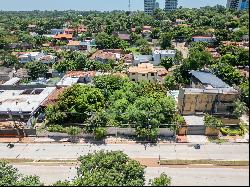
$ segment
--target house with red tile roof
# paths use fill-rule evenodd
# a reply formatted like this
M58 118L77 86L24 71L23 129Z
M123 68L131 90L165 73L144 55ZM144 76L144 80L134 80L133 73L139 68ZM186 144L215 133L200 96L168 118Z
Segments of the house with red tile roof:
M57 34L52 38L59 40L63 40L66 41L64 40L68 41L73 39L73 35L71 34Z

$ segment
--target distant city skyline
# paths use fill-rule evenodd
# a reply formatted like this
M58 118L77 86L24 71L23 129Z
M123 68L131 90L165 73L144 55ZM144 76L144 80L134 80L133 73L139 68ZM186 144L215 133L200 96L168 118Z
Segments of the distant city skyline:
M31 10L85 10L83 11L92 10L104 11L121 10L128 10L128 4L129 0L69 0L30 0L1 0L0 10L22 11ZM226 6L227 0L178 0L178 7L180 6L190 8L197 8L205 6L214 6L218 4ZM144 8L144 0L131 0L131 11L141 10L145 9ZM159 2L160 8L164 9L164 0L156 0Z

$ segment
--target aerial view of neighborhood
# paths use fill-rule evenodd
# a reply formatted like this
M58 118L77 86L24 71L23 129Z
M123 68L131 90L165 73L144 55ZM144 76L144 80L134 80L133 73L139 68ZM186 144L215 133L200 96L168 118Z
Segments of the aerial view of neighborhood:
M249 186L249 0L58 0L1 0L0 5L0 186Z

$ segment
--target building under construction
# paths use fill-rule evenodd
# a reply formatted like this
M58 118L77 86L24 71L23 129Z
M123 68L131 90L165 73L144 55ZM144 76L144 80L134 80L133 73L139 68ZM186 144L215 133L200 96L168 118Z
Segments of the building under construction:
M228 85L220 79L214 75L208 72L198 71L191 71L191 84L190 88L182 88L179 90L178 101L178 109L182 115L189 115L207 113L216 115L229 116L231 115L234 108L234 103L239 96L239 92L233 88Z

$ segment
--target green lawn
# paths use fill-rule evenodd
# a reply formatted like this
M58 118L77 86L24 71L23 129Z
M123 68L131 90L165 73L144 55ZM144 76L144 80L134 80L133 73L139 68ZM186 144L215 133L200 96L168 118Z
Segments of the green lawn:
M140 52L136 51L140 48L136 47L130 47L132 48L127 48L127 50L130 50L133 54L138 55L140 55Z

